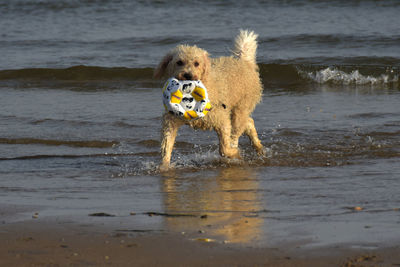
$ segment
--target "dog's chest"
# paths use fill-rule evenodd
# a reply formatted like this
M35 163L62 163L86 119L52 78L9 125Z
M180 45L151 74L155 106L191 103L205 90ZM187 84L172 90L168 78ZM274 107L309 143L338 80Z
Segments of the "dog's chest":
M195 129L199 129L206 130L211 129L213 128L212 124L209 119L208 117L204 117L206 118L199 119L194 121L186 122L186 124Z

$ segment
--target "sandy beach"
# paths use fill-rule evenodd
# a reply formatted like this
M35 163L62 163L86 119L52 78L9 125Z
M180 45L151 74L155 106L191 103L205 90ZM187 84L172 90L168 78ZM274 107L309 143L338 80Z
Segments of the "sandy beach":
M167 231L157 231L135 230L135 227L123 230L107 226L107 224L79 223L66 220L37 218L28 221L12 223L3 223L0 227L0 237L2 245L0 249L0 266L278 266L378 266L400 266L399 245L390 247L371 250L347 247L339 244L329 247L304 248L299 244L294 243L283 246L267 247L220 242L207 236L207 232L197 233L182 233Z

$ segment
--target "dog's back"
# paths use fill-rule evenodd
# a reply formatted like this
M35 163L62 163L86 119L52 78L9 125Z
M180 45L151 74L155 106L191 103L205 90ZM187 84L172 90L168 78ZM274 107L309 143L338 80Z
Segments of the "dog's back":
M217 91L217 98L231 109L232 109L239 105L244 105L243 108L253 110L255 106L260 100L262 91L262 87L258 71L258 66L256 62L257 38L257 34L251 31L244 31L242 30L236 38L234 44L233 57L223 57L211 59L213 73L211 74L213 83L212 88Z

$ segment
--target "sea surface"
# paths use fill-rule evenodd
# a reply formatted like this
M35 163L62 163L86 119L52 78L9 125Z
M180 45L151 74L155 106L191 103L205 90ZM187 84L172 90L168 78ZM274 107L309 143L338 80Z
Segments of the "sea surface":
M217 242L273 246L287 242L298 242L306 246L345 244L357 247L375 248L400 243L400 42L400 1L314 1L310 0L262 1L208 1L4 0L0 3L0 220L3 224L49 218L71 219L96 224L114 223L120 231L165 231L210 237ZM194 131L186 127L180 129L172 159L173 170L166 174L159 173L160 122L163 111L161 96L162 81L152 80L153 69L168 50L181 43L195 44L207 50L214 57L229 55L233 40L240 29L250 29L259 34L258 61L264 88L263 97L253 114L260 138L268 152L262 159L254 153L247 138L240 139L243 161L230 161L219 157L217 135L213 132Z

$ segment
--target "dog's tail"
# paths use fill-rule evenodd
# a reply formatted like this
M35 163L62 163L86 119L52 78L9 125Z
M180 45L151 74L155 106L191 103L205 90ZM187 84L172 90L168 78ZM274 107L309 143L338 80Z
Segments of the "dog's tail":
M233 52L234 55L239 58L250 62L256 64L257 39L258 35L252 31L246 30L240 30L240 34L236 37L235 42L235 46Z

